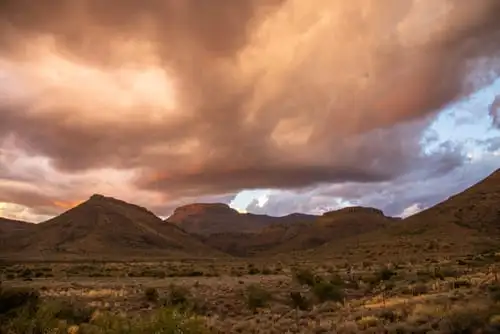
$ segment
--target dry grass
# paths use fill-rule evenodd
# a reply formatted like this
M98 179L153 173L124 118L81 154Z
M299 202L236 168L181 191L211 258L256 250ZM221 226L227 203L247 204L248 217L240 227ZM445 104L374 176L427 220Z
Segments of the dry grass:
M387 263L383 265L364 262L352 263L348 266L337 262L302 262L290 260L279 263L267 263L263 260L204 263L193 261L146 263L83 263L77 264L51 263L3 265L3 287L30 287L39 291L43 300L66 301L85 305L101 312L117 314L140 314L146 317L166 307L173 307L198 317L206 331L218 333L377 333L386 331L390 333L415 333L435 331L441 333L460 333L481 327L493 330L500 322L500 310L497 306L500 288L496 282L497 258L494 253L460 259L415 263ZM308 283L297 279L297 272L308 273L316 280ZM298 294L303 299L304 307L298 307ZM27 277L26 272L48 274Z

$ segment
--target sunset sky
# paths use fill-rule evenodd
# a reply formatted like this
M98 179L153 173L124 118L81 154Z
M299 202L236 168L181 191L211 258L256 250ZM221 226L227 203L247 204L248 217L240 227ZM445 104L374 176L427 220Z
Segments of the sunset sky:
M500 167L500 2L496 0L167 0L4 0L0 2L0 216L39 222L65 211L97 193L142 205L165 218L175 207L192 202L225 202L242 211L282 215L292 212L319 213L348 205L375 206L390 215L406 216L426 208L475 183Z

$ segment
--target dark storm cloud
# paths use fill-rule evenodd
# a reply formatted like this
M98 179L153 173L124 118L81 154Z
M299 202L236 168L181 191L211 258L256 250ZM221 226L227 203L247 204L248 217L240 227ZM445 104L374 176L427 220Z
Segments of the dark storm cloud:
M377 2L333 0L305 1L301 0L127 1L49 1L7 0L0 2L0 69L4 69L6 86L0 85L0 116L0 136L7 134L15 138L16 146L30 154L49 157L57 170L72 174L99 168L140 171L134 184L141 189L162 192L177 197L233 192L243 188L292 188L339 181L373 182L388 181L432 162L446 172L448 164L457 163L453 154L424 156L420 141L426 126L436 111L474 89L463 85L476 59L499 56L500 22L497 17L500 7L498 0L456 1L381 0ZM499 70L499 63L492 60L490 70ZM393 126L407 122L408 126L392 131ZM174 106L166 107L170 95Z

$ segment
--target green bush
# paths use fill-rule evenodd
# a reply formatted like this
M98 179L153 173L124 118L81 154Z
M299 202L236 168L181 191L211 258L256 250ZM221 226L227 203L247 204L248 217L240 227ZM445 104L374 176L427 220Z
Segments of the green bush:
M259 308L266 307L271 299L271 294L263 288L253 284L248 286L245 293L247 306L252 310L255 311Z
M312 287L317 283L318 283L323 280L317 275L315 274L310 270L306 269L295 269L293 273L293 277L295 281L301 285L306 285L310 287Z
M331 301L339 302L343 303L344 299L344 292L342 288L329 282L319 282L312 287L312 291L315 296L320 302Z
M206 332L201 322L175 310L169 309L159 309L149 316L131 316L133 317L120 316L109 313L103 313L86 322L76 324L72 324L59 318L57 314L57 309L47 304L41 306L34 315L29 315L22 313L7 322L0 323L0 333L17 334L65 333L94 334L201 334Z
M178 307L186 309L189 305L189 299L190 295L189 290L183 287L172 284L169 287L168 293L165 301L165 305L167 306Z
M68 322L68 324L77 324L86 323L90 321L95 311L95 309L86 306L86 305L74 303L74 302L65 301L63 302L56 302L52 303L53 307L54 316L58 319L64 320ZM51 305L50 303L46 305Z

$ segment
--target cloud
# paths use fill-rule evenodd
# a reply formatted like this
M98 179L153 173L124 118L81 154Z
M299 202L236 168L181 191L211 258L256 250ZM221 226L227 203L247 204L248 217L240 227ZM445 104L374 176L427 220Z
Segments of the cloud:
M480 70L488 58L488 71L498 71L500 25L496 14L500 9L498 0L455 1L379 0L320 0L309 2L301 0L218 0L205 4L195 0L164 0L105 2L96 0L54 1L37 5L27 0L5 0L0 5L0 83L0 140L18 154L45 162L39 175L17 171L11 164L0 183L4 200L58 210L62 207L50 203L71 203L81 200L92 188L159 207L202 196L229 196L244 188L270 188L291 189L333 182L388 182L431 163L449 165L448 159L457 164L457 154L423 153L421 139L437 111L490 81Z
M497 96L490 106L490 115L494 126L498 128L500 128L500 96Z
M479 161L471 161L465 162L460 166L446 173L436 173L423 170L415 171L405 176L390 181L370 183L346 182L347 183L324 185L319 187L292 191L276 191L269 195L267 201L264 206L257 206L255 201L247 207L247 211L254 213L266 213L277 216L281 216L294 212L321 214L326 211L334 210L347 206L359 205L379 208L387 215L405 217L432 206L454 194L462 191L484 178L497 169L500 162L500 156L486 155Z

